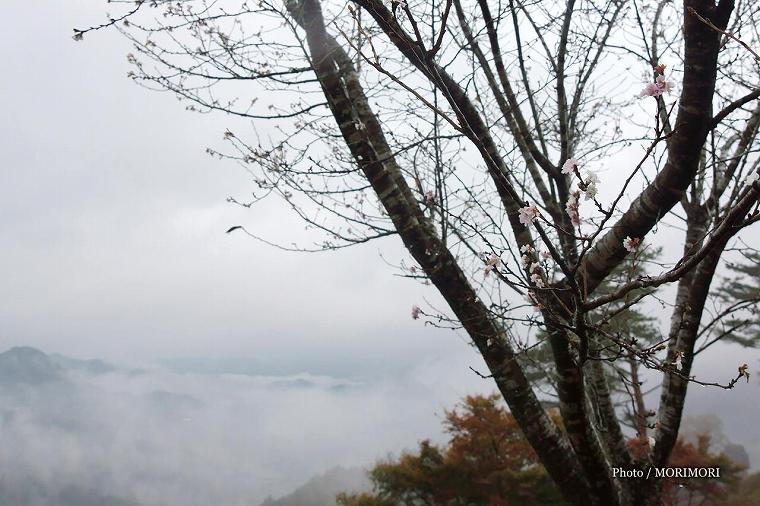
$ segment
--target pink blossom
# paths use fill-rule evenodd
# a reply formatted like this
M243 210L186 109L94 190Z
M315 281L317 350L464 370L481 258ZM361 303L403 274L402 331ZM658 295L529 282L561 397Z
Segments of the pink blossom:
M496 269L500 262L500 258L492 253L489 258L486 259L486 265L484 269L484 277L488 277L490 273Z
M550 259L551 257L551 253L548 251L542 251L541 253L541 257L546 260Z
M421 312L421 310L419 306L415 305L413 305L411 311L411 315L414 320L415 320L419 319Z
M639 97L653 96L658 96L662 94L658 87L657 87L656 83L648 83L642 90L639 94Z
M656 83L659 89L665 92L669 93L673 89L673 85L671 82L667 81L663 75L658 75L656 79Z
M435 203L435 193L432 191L428 191L424 193L424 203L428 206L433 206Z
M648 83L640 93L638 97L647 97L645 96L655 97L660 96L667 92L671 91L673 87L672 83L668 82L663 75L659 74L656 78L654 83Z
M531 280L536 287L539 288L544 288L545 284L542 278L540 273L535 273L531 275Z
M576 191L571 193L566 203L566 212L570 218L571 222L575 227L579 227L581 223L579 212L579 204L578 199L580 195L580 192Z
M539 215L539 209L534 205L529 205L519 209L519 222L528 227L530 227Z
M578 164L576 159L571 157L566 160L561 169L562 174L572 174L577 166Z
M623 246L627 251L632 252L636 251L642 242L642 238L634 238L627 236L623 241Z

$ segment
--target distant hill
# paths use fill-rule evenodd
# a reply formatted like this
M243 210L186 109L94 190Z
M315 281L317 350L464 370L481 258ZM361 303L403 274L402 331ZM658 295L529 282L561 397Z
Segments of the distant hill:
M364 469L358 468L349 468L335 467L324 474L313 478L290 494L278 499L267 499L259 506L335 506L335 496L341 492L359 492L371 490L371 484Z
M117 370L116 367L101 360L80 360L57 354L47 354L33 347L23 346L12 348L0 354L0 385L19 385L24 384L36 386L65 380L65 371L81 371L90 374L103 374Z
M63 368L54 362L48 355L32 347L14 347L0 355L0 385L15 385L20 384L39 385L61 380L63 375Z
M51 354L47 356L55 363L61 367L68 370L80 370L92 374L104 374L116 371L116 367L104 361L97 359L86 360L76 359L58 354Z

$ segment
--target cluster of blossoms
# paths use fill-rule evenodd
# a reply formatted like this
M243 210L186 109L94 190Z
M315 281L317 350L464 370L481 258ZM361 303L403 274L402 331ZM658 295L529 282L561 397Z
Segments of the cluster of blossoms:
M521 260L524 268L531 273L530 278L531 282L538 288L545 288L545 284L542 275L541 266L538 262L534 262L532 256L535 252L535 249L529 245L523 245L520 249L522 255Z
M570 194L566 203L566 211L572 223L576 227L580 227L581 221L579 211L579 201L580 191L575 191Z
M665 66L662 64L658 64L655 68L656 75L655 82L647 84L639 94L639 97L657 97L671 91L673 87L672 83L666 80L664 76Z
M642 238L634 238L627 236L623 241L623 246L628 252L632 252L636 251L641 244L643 240Z
M413 305L411 311L411 315L414 320L415 320L419 319L421 312L421 310L419 306L415 305Z
M586 174L586 179L584 184L585 188L581 188L585 195L585 200L593 200L596 196L598 192L598 186L599 180L597 175L591 171Z
M592 200L596 198L598 191L599 178L594 172L588 171L585 176L580 182L577 190L571 193L566 203L565 209L572 223L575 227L579 227L581 223L579 208L579 202L580 194L584 193L584 200ZM579 164L575 158L571 157L566 160L561 169L561 174L572 174L577 173Z
M538 208L534 205L529 205L519 209L519 219L520 223L528 227L532 226L533 222L538 218L539 214Z

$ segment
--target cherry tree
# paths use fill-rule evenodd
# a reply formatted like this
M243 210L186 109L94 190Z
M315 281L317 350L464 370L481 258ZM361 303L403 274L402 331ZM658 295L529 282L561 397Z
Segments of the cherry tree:
M751 378L748 364L730 364L721 378L701 378L692 373L694 358L735 335L731 325L740 325L743 345L756 342L758 290L725 290L720 265L729 260L752 269L750 226L758 221L758 127L760 120L758 5L750 1L716 0L566 0L390 0L141 0L108 3L113 11L104 23L73 30L75 40L89 39L97 29L117 29L133 43L130 77L144 87L174 93L192 112L228 114L232 125L224 134L226 149L208 149L210 155L242 164L254 182L250 197L229 200L246 207L275 198L304 221L316 238L309 244L275 246L288 249L332 250L390 236L403 243L409 256L397 265L404 276L435 286L448 307L435 309L410 300L411 318L465 332L489 369L475 372L495 383L532 448L564 497L571 505L659 505L662 481L616 478L613 468L643 471L667 463L676 442L689 384L726 390ZM655 312L666 316L646 323L646 336L620 321ZM647 400L643 377L653 378L659 400ZM634 454L626 444L632 430L641 443ZM560 422L546 414L549 402L559 407ZM229 230L268 240L240 225Z

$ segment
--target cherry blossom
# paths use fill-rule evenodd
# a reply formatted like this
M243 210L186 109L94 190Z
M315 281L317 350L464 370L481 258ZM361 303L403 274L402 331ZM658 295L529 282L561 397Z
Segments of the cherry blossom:
M528 227L530 227L539 215L539 209L534 205L529 205L519 209L519 222Z
M411 315L414 320L415 320L419 319L421 312L421 310L419 306L415 305L413 305L411 311Z
M645 86L639 94L639 97L648 97L646 96L655 97L660 96L667 92L671 91L673 87L672 83L666 80L664 76L660 74L656 78L654 83L650 83Z
M492 253L486 260L486 265L484 269L484 277L488 277L490 273L496 269L500 262L500 258Z
M550 259L551 257L551 253L548 251L542 251L541 253L541 257L546 260Z
M590 200L594 199L597 194L598 190L598 186L599 181L598 177L595 173L589 172L586 176L586 186L584 190L585 200Z
M566 160L561 169L562 174L572 174L577 166L578 166L578 163L576 159L571 157Z
M681 351L677 351L673 364L678 371L680 371L683 369L683 365L682 361L685 354Z
M424 202L427 206L431 206L435 205L435 193L430 190L424 193Z
M545 284L542 278L540 273L535 273L531 275L531 280L536 287L539 288L545 288Z
M566 212L570 218L571 222L575 227L579 227L581 223L579 212L579 204L578 199L580 195L580 192L576 191L571 193L566 203Z
M642 242L642 238L634 238L627 236L623 241L623 246L627 251L632 252L636 251Z
M531 245L527 244L524 245L520 247L520 252L524 254L528 254L533 252L535 251L533 247Z

